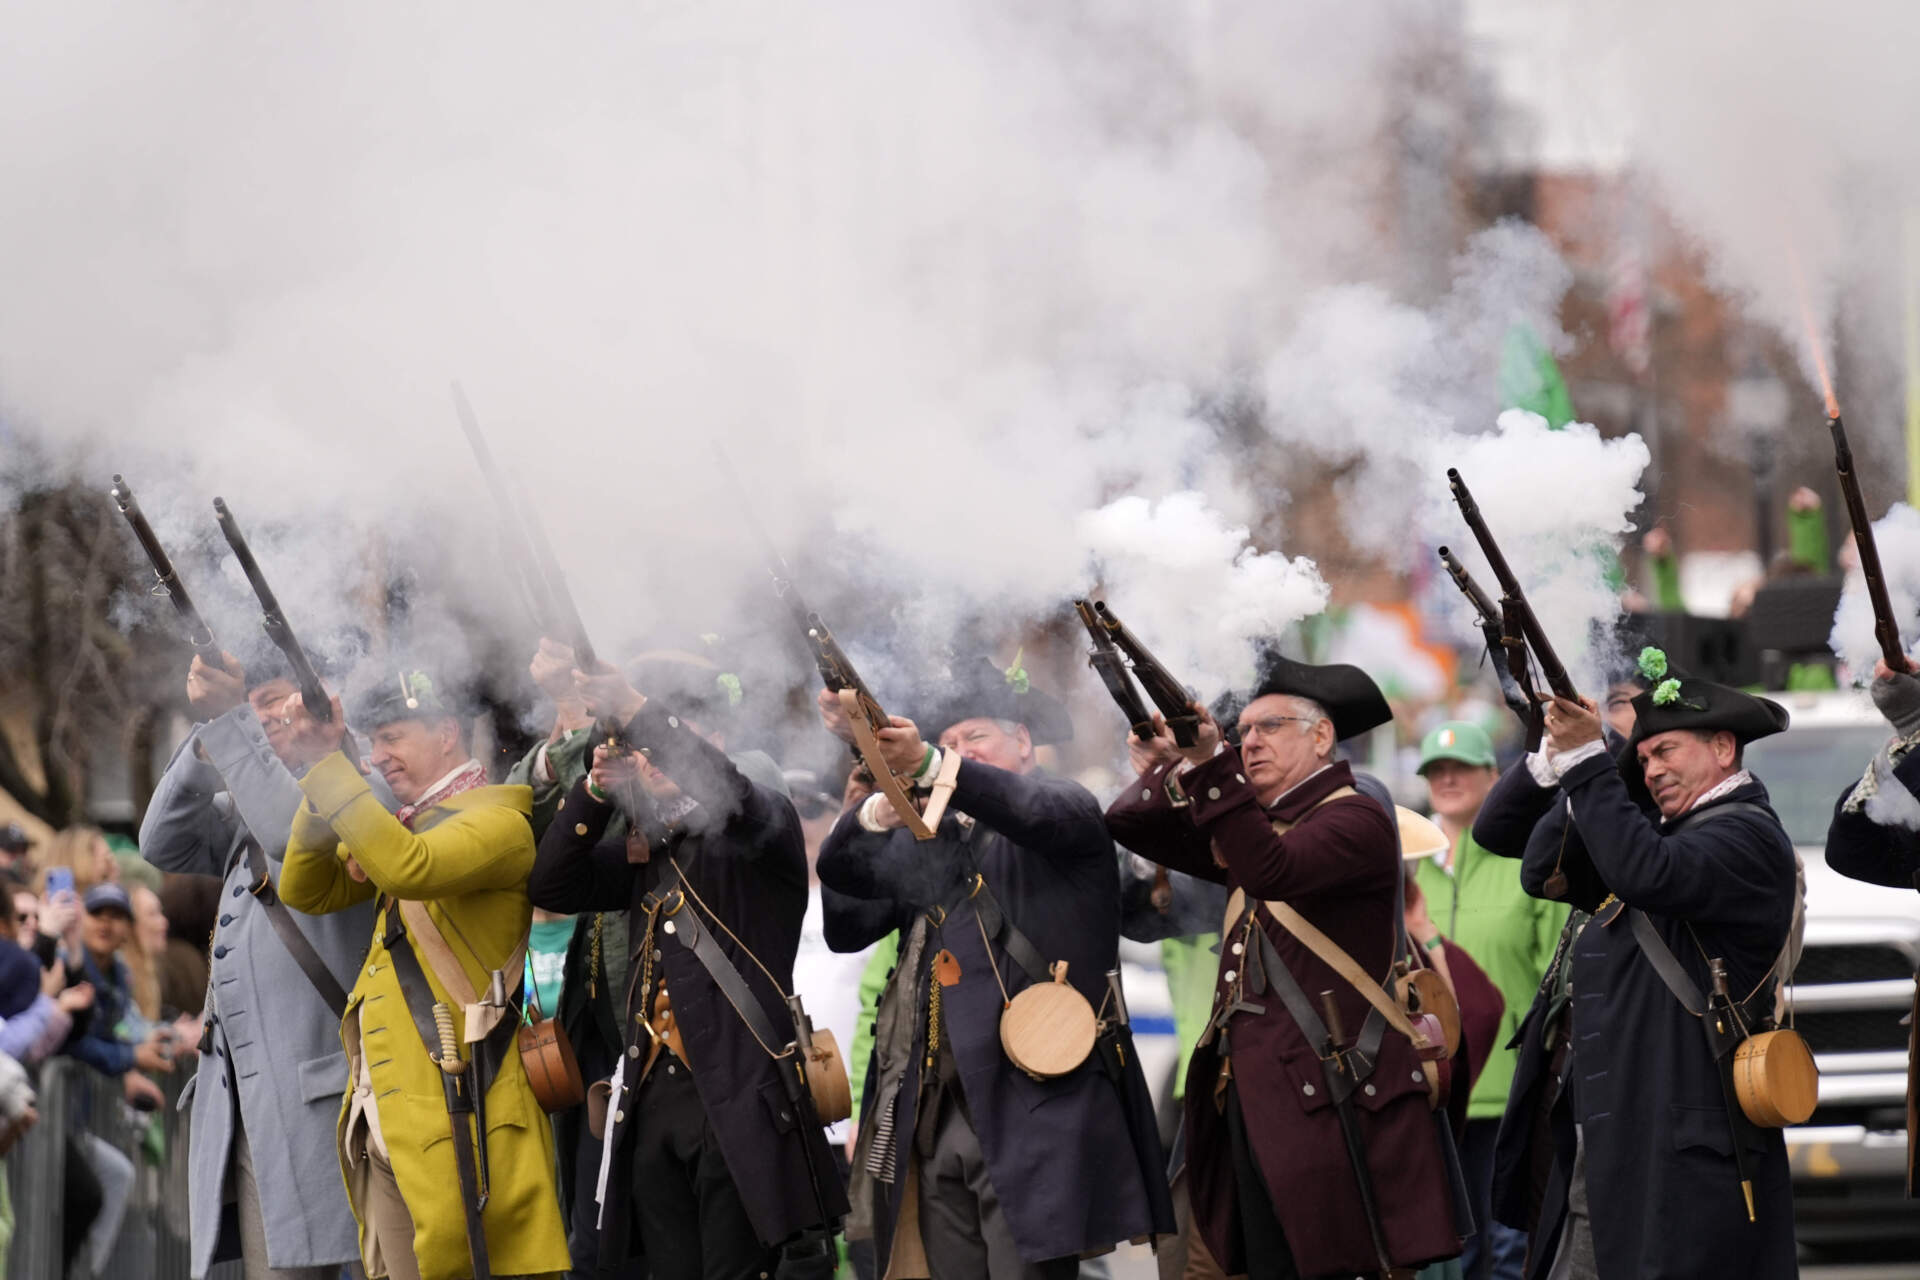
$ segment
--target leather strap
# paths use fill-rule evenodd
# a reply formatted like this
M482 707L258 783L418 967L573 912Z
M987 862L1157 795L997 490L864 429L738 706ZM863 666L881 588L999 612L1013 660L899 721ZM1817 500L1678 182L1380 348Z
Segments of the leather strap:
M473 1043L489 1036L503 1019L504 1010L489 1004L482 1004L464 969L434 922L425 903L412 900L398 900L399 913L409 932L425 953L425 961L451 998L463 1007L466 1042ZM527 940L523 937L499 969L500 974L513 974L517 984L523 981Z
M1695 1017L1703 1017L1709 1004L1706 996L1665 942L1647 915L1637 908L1627 907L1625 911L1632 935L1654 970L1682 1006ZM1673 828L1673 835L1701 825L1712 818L1744 812L1767 817L1773 816L1764 806L1748 802L1733 802L1709 807L1686 816ZM1743 1017L1752 997L1740 1003ZM1763 981L1760 990L1768 990L1768 984Z
M253 880L248 890L266 915L276 934L291 957L337 1020L344 1018L348 1001L346 992L293 919L288 908L278 897L264 853L256 840L243 827L239 837L249 872Z
M1330 1032L1278 952L1269 936L1257 925L1248 932L1256 936L1262 971L1318 1056L1331 1039ZM1343 1070L1323 1056L1324 1075L1334 1101L1341 1102L1372 1074L1388 1022L1376 1010L1370 1012L1352 1049L1334 1045L1336 1051L1344 1051L1350 1070Z
M976 869L968 890L962 893L957 901L971 900L980 923L990 941L997 941L1035 984L1053 981L1049 967L1038 949L1005 912L982 875Z
M506 1042L517 1028L514 1022L503 1019L473 1051L471 1065L459 1075L465 1079L444 1078L443 1086L475 1280L491 1280L481 1217L489 1194L484 1099L493 1082ZM433 1012L435 1000L432 988L408 938L405 918L390 899L384 911L386 929L383 939L409 1011L428 1056L438 1066L441 1043ZM468 1115L473 1117L473 1128L468 1128Z
M683 875L678 863L672 863L651 895L658 900L660 916L659 931L692 952L741 1019L772 1058L786 1057L781 1048L792 1041L792 1036L782 1037L775 1032L764 1010L732 962L693 909L686 909L691 901L681 886Z

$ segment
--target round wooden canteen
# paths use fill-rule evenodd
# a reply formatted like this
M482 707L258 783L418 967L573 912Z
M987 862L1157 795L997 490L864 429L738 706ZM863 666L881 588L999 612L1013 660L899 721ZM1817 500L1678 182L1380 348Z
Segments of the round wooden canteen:
M1038 1080L1063 1076L1080 1066L1093 1050L1097 1036L1096 1016L1086 998L1066 981L1067 965L1063 960L1052 966L1053 982L1033 984L1016 994L1003 1012L1000 1023L1000 1035L1005 1053L1015 1066Z
M1810 1117L1818 1101L1818 1070L1805 1040L1790 1028L1757 1034L1742 1042L1735 1050L1733 1070L1736 1095L1746 1116L1759 1126L1778 1127L1801 1123Z

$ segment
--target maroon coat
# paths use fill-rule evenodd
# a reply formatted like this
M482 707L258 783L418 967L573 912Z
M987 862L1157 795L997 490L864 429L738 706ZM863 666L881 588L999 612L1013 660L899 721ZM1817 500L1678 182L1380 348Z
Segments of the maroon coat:
M1107 811L1108 825L1118 843L1163 865L1246 890L1253 900L1285 899L1368 971L1384 977L1391 968L1397 923L1396 889L1402 872L1396 828L1378 804L1358 794L1314 805L1354 779L1346 763L1334 763L1264 810L1247 782L1237 749L1229 747L1179 780L1191 804L1174 806L1164 765L1131 784ZM1250 1141L1301 1274L1377 1271L1371 1239L1337 1116L1331 1105L1317 1054L1271 990L1260 1013L1240 1012L1229 1025L1233 1073ZM1404 1037L1388 1032L1367 1088L1353 1093L1392 1261L1414 1267L1460 1253L1442 1141L1415 1053ZM1244 1272L1227 1127L1213 1100L1220 1062L1213 1040L1197 1049L1188 1071L1185 1108L1190 1193L1196 1225L1229 1274ZM1365 998L1262 910L1257 919L1309 999L1331 989L1349 1035L1357 1035L1370 1008ZM1231 933L1223 946L1216 1003L1241 963ZM1275 834L1274 820L1297 823L1285 836Z

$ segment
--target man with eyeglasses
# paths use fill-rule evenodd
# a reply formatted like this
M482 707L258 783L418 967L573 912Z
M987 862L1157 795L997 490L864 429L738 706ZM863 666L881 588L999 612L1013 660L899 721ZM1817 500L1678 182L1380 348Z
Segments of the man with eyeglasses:
M1426 1075L1409 1040L1381 1026L1367 998L1274 913L1273 904L1289 907L1370 975L1387 975L1395 959L1402 865L1396 828L1381 804L1356 791L1353 770L1334 756L1336 743L1388 723L1392 713L1373 681L1355 666L1314 666L1271 655L1237 723L1237 747L1203 709L1195 746L1179 749L1165 733L1141 745L1149 764L1106 813L1117 841L1145 858L1232 887L1211 1022L1188 1067L1185 1110L1189 1181L1196 1240L1224 1272L1260 1280L1411 1268L1459 1255L1462 1241L1450 1188L1455 1169L1430 1104ZM1330 1036L1350 1066L1349 1094L1337 1104L1321 1059Z

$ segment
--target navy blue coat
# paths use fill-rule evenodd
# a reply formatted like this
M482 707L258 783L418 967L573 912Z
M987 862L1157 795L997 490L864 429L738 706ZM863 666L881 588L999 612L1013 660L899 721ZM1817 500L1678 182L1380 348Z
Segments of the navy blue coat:
M778 1034L792 1028L792 1019L779 992L738 944L744 943L787 992L792 989L792 967L809 894L803 835L791 800L748 780L725 754L691 731L656 701L649 701L624 729L625 740L649 752L652 763L701 806L655 843L647 863L628 862L625 837L604 838L614 810L589 798L584 777L571 789L541 841L527 889L534 906L558 912L633 910L628 937L638 947L644 934L641 903L677 861L692 889L733 933L711 931ZM761 1243L773 1245L821 1219L808 1175L807 1143L823 1180L828 1213L837 1219L846 1213L845 1198L819 1125L804 1123L788 1100L778 1069L693 953L679 944L657 936L655 962L665 973L696 1088L728 1169ZM630 1215L633 1198L647 1190L632 1184L631 1124L609 1117L616 1154L610 1173L600 1266L611 1267L644 1250ZM622 1019L630 1050L642 1038L632 1030L642 997L631 980ZM628 970L637 979L642 962L635 956Z
M1098 1010L1106 996L1105 974L1118 966L1119 880L1117 859L1097 800L1076 782L1039 773L1020 775L967 760L961 764L948 812L934 840L919 842L904 830L870 833L850 810L823 843L818 860L829 946L842 951L864 948L897 929L904 937L919 913L953 899L976 867L1009 918L1049 962L1065 960L1068 980ZM1003 1003L995 968L1011 994L1031 983L997 938L990 959L972 903L963 902L928 932L927 956L947 947L960 962L960 980L942 991L942 1011L967 1107L1009 1228L1024 1260L1035 1262L1082 1253L1153 1233L1172 1234L1163 1178L1164 1163L1137 1060L1129 1060L1126 1098L1093 1060L1062 1077L1038 1082L1014 1067L1002 1050L998 1029ZM894 1133L901 1149L900 1171L875 1229L876 1252L885 1267L906 1181L906 1160L913 1138L928 1015L928 973L913 975L915 1041L894 1109ZM872 1125L877 1097L869 1064L851 1064L870 1071L861 1124ZM970 832L957 820L958 813L975 820ZM1140 1147L1127 1124L1133 1110Z
M1757 1220L1749 1223L1733 1156L1733 1138L1719 1074L1700 1024L1668 990L1633 938L1620 902L1644 912L1702 991L1711 987L1705 956L1724 959L1734 998L1743 1000L1767 980L1791 928L1797 887L1793 846L1775 815L1734 808L1674 835L1675 822L1654 823L1637 807L1612 759L1602 754L1573 766L1561 783L1593 870L1622 900L1604 905L1573 947L1572 1104L1584 1136L1592 1232L1602 1280L1723 1275L1759 1280L1797 1275L1790 1174L1781 1131L1743 1128ZM1767 807L1766 788L1754 781L1693 812L1698 815L1738 803Z

